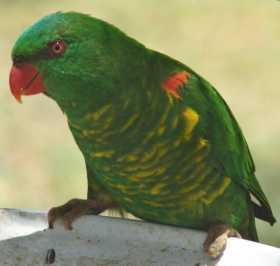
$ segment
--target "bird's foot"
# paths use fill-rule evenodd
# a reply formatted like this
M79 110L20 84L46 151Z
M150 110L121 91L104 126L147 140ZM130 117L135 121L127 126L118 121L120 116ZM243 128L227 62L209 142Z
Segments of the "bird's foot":
M56 220L62 220L64 226L66 230L72 230L72 223L78 218L86 214L98 214L104 211L109 207L103 204L103 205L96 201L97 200L93 200L87 199L89 200L77 199L72 199L65 204L57 207L51 208L48 213L48 224L50 229L52 229Z
M234 237L241 238L241 236L238 231L237 231L231 227L225 224L218 224L216 225L210 226L207 237L203 245L204 250L210 257L215 258L221 256L226 247L228 237Z

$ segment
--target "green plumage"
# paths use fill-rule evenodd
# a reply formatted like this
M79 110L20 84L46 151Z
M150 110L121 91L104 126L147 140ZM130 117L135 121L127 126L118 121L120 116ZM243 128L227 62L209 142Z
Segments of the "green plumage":
M15 61L29 62L36 66L43 77L47 95L55 100L66 115L73 135L85 159L88 176L88 197L104 202L113 202L121 208L143 219L160 223L206 230L211 224L222 223L230 225L239 231L245 238L257 240L254 217L256 216L273 224L275 220L273 216L268 202L254 174L255 168L246 142L236 121L227 105L212 85L183 64L169 57L149 49L123 33L113 26L100 20L81 14L71 12L53 14L44 18L23 33L14 46L12 56ZM47 43L61 38L68 44L64 56L50 59L47 54ZM257 199L258 203L252 203L251 194Z

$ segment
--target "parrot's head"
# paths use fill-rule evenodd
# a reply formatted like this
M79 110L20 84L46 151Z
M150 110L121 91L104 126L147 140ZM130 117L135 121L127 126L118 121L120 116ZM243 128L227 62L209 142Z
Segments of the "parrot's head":
M82 102L87 99L95 93L100 96L110 97L105 93L110 94L105 88L110 88L107 83L112 81L110 74L115 73L114 67L117 61L115 57L118 53L110 40L111 36L124 36L124 34L111 25L98 19L83 14L72 12L63 13L57 12L43 18L30 27L25 30L17 40L12 51L12 55L13 65L10 74L10 87L12 93L19 102L21 99L22 95L32 95L40 93L44 93L55 100L59 103Z

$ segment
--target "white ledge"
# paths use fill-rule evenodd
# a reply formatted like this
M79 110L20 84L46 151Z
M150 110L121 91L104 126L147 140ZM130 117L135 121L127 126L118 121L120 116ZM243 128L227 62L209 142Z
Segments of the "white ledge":
M119 265L126 266L130 265L137 266L143 265L174 266L178 265L187 266L209 266L213 265L224 266L246 266L250 265L259 266L280 266L280 250L277 248L249 241L231 238L228 242L227 247L220 261L215 261L205 256L202 250L202 244L206 236L204 232L154 224L145 222L97 216L85 216L77 220L72 231L65 231L60 225L56 225L54 230L46 230L47 225L45 212L39 212L8 209L0 209L0 265L15 266L46 265L46 257L48 252L49 262L56 266L65 265L70 266L79 265L83 266L92 265Z

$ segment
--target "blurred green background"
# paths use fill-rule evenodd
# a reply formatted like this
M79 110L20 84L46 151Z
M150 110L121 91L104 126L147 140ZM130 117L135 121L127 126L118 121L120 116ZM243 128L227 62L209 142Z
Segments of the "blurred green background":
M54 102L43 96L23 98L24 104L20 105L9 94L8 77L11 64L10 53L14 42L23 29L45 14L60 10L73 10L91 14L114 24L149 47L165 53L187 64L217 87L230 106L241 126L251 149L257 168L257 176L272 205L276 217L280 222L280 162L280 91L279 87L280 31L280 2L272 0L174 0L170 1L154 0L112 0L48 1L0 0L0 181L0 207L44 209L63 203L73 197L85 198L86 192L85 168L82 157L71 136L66 124L65 118ZM272 245L280 246L280 226L278 222L273 228L266 223L258 222L258 229L261 240Z

